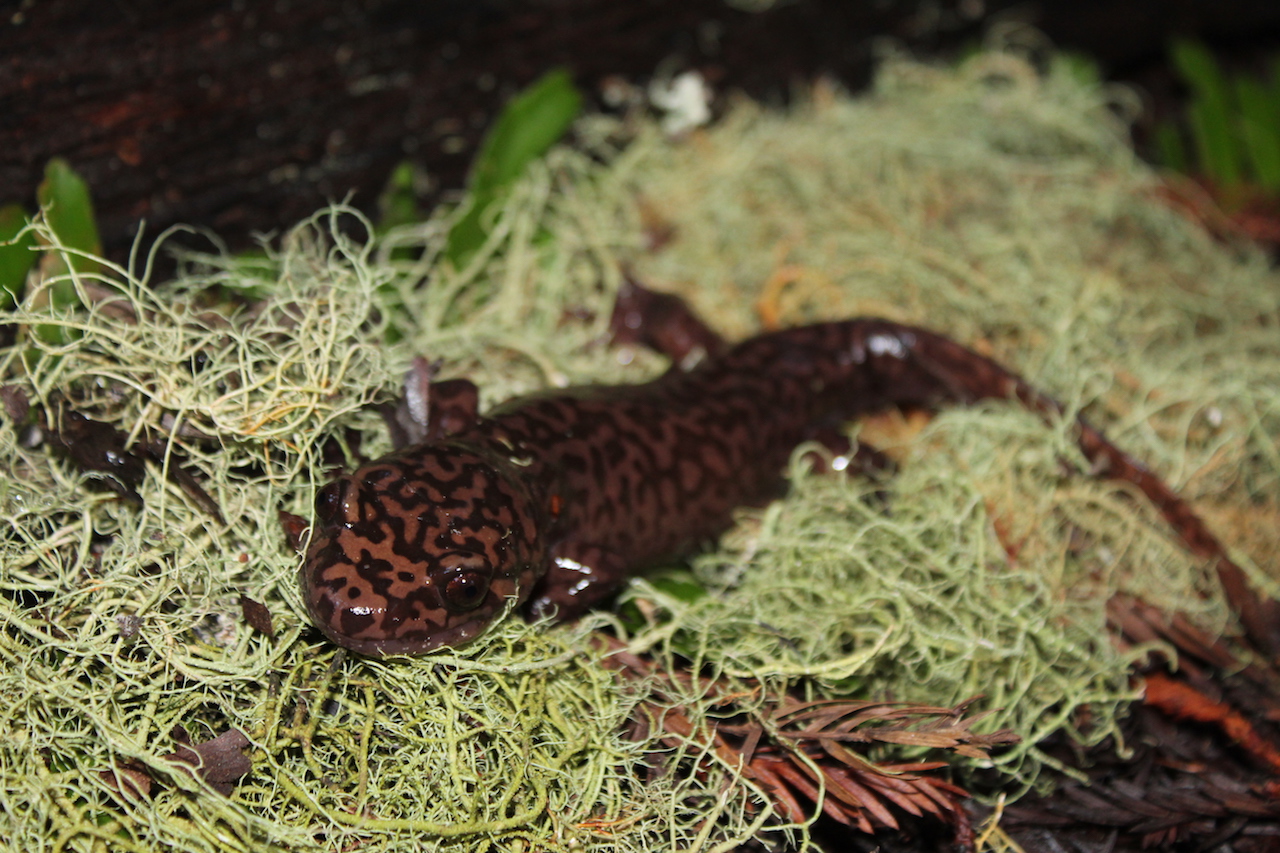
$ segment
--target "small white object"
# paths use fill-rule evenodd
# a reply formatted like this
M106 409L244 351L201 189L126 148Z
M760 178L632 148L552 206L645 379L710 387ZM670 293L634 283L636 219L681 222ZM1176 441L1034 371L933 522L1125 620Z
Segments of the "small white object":
M709 122L711 118L710 105L712 94L702 75L696 71L686 71L667 81L653 80L648 87L648 97L652 105L665 113L661 121L661 128L669 135L679 135Z
M897 335L887 334L874 334L868 337L866 344L869 351L875 356L889 355L903 360L907 356L908 348L915 340L908 334Z

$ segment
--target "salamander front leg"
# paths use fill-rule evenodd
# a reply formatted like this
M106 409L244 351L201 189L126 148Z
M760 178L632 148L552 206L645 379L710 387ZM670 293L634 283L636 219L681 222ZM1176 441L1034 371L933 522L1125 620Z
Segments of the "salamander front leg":
M610 322L612 341L615 346L643 346L666 356L678 367L686 369L706 357L719 355L727 348L723 339L700 319L679 296L649 290L628 273L624 273L624 282L618 293Z
M277 515L286 536L287 541L291 548L299 554L304 554L310 525L308 520L299 516L280 510Z
M433 441L463 431L474 423L478 416L478 390L475 384L465 379L435 380L441 362L428 362L423 356L416 356L404 378L404 396L397 406L384 408L383 415L388 423L394 447L398 448L426 441Z
M552 557L550 569L535 589L525 609L530 619L553 615L559 620L573 619L611 598L624 586L629 576L625 562L619 555L595 546L572 546L556 550Z

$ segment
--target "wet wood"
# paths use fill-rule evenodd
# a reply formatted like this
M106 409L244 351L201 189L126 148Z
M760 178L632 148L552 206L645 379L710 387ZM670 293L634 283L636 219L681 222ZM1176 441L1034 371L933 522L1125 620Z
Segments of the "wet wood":
M1098 52L1110 70L1142 78L1172 32L1200 32L1222 43L1280 38L1280 5L1264 1L1083 0L1026 4L1017 0L899 0L859 4L844 0L790 0L761 13L744 12L724 0L280 0L271 3L179 0L159 4L119 0L19 0L0 5L0 203L19 199L31 207L44 164L53 156L64 157L87 178L94 193L106 249L119 259L143 219L150 233L179 221L213 227L234 245L246 244L251 231L280 230L330 200L353 194L356 205L370 211L393 166L407 157L423 166L434 181L428 203L461 184L480 133L506 97L552 66L566 65L590 96L610 74L641 82L659 70L699 69L722 91L733 87L770 101L785 99L792 84L823 73L855 89L867 80L877 41L886 39L925 53L976 42L991 19L1003 14L1037 23L1066 46Z
M409 157L425 168L437 191L461 186L477 141L497 107L512 93L552 66L567 65L589 95L611 73L641 82L665 61L675 69L692 68L766 98L781 98L792 81L825 72L855 85L868 75L871 36L892 30L916 2L889 4L879 12L840 0L807 0L758 15L735 10L720 0L485 2L309 2L235 3L183 0L162 4L96 3L91 0L29 3L0 27L0 197L29 204L49 157L64 156L91 183L107 250L119 256L142 219L151 233L178 221L206 225L241 244L252 230L276 230L349 193L367 211L396 163Z

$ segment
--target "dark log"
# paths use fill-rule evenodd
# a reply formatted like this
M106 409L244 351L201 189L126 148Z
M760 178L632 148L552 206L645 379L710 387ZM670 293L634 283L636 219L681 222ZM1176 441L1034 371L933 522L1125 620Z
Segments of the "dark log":
M143 219L151 234L177 221L210 226L241 246L252 230L277 230L353 191L356 205L372 211L379 190L396 164L409 157L427 170L438 192L460 187L481 133L505 98L552 66L566 65L590 97L608 74L642 83L661 66L698 69L721 91L737 88L770 101L784 100L793 84L825 73L855 89L869 77L875 41L885 37L925 53L974 42L993 16L1009 14L1040 23L1069 46L1097 49L1114 70L1151 62L1171 32L1201 31L1226 43L1280 36L1280 5L1270 0L880 0L786 0L759 14L744 11L720 0L191 0L23 0L0 4L0 200L34 205L34 189L49 158L61 155L87 178L94 194L105 247L119 259Z
M736 10L719 0L545 0L541 2L400 1L229 3L199 0L147 3L54 0L29 4L0 25L0 201L31 201L45 163L52 156L66 157L91 185L107 250L119 256L144 218L150 234L177 221L211 226L238 244L253 230L276 230L349 193L367 211L396 163L410 157L425 168L439 190L459 187L483 129L504 100L550 67L565 64L588 94L610 73L642 82L666 58L764 97L782 97L791 82L825 72L855 84L867 78L870 37L901 25L917 1L882 4L808 0L758 15Z

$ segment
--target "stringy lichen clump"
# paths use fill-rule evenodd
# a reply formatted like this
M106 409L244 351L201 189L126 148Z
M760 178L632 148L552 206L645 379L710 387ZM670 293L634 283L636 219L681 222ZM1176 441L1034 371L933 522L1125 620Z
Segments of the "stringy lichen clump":
M872 93L852 100L822 88L786 114L739 103L718 126L676 143L633 121L627 148L612 150L616 121L584 119L578 133L595 156L559 149L530 171L495 218L489 244L461 271L439 262L447 216L373 240L354 212L337 207L296 228L265 262L192 255L172 283L113 266L72 277L87 308L50 308L37 288L3 321L65 328L64 334L25 337L0 355L3 381L39 407L64 399L142 440L167 436L220 504L225 524L206 515L156 470L141 484L141 505L102 492L5 418L0 425L0 502L7 524L0 546L0 831L21 849L727 850L771 819L765 797L692 741L675 748L630 737L624 723L647 694L604 669L586 639L610 614L555 628L512 620L467 649L410 661L344 658L307 626L276 511L304 513L333 455L376 454L389 446L369 403L390 398L414 354L444 358L445 374L475 378L487 404L547 384L641 380L664 367L644 352L622 364L602 342L621 260L656 287L680 291L731 338L768 326L865 313L928 325L989 352L1094 421L1198 504L1249 569L1277 551L1280 409L1280 282L1252 248L1219 245L1161 201L1156 178L1131 155L1110 92L995 51L948 70L891 60ZM1064 424L1047 425L1009 406L987 405L888 433L902 470L888 482L813 473L798 455L791 498L755 512L693 567L712 593L689 604L642 580L626 597L653 620L630 633L631 648L738 680L753 708L781 692L954 703L974 695L1026 741L994 759L1020 785L1035 779L1037 739L1062 728L1087 741L1107 736L1130 691L1130 657L1107 641L1102 605L1119 588L1216 630L1231 625L1211 579L1130 489L1090 479ZM222 797L173 764L180 726L198 744L232 727L248 736L253 769ZM241 594L269 607L276 636L252 631L240 616ZM696 724L715 712L699 688L672 697ZM643 248L654 218L673 227L674 241L656 253Z

